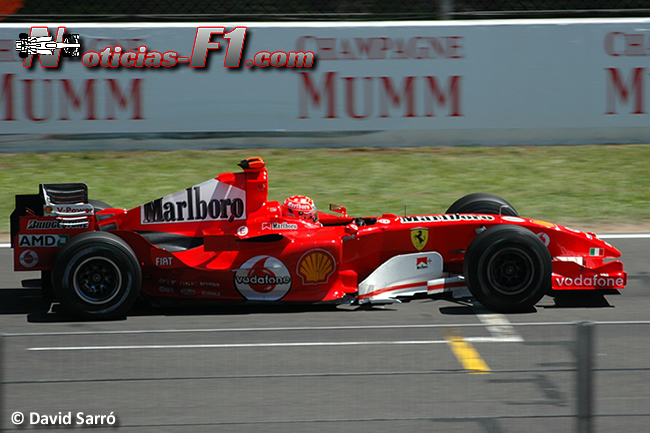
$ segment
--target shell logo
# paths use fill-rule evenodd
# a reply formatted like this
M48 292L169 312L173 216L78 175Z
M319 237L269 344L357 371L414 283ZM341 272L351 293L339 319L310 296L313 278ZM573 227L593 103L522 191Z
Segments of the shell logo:
M320 249L312 250L304 254L299 261L297 267L297 274L302 278L303 284L316 284L327 283L328 279L334 272L336 266L334 258L328 251Z

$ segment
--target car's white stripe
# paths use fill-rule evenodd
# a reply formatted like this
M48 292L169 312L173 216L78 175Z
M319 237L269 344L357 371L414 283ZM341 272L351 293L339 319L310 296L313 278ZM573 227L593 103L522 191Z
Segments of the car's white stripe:
M603 239L646 239L650 238L650 233L641 233L637 234L608 234L598 235L598 238Z
M598 235L598 238L603 239L650 239L650 233L631 233L629 234L608 234ZM10 243L0 243L0 248L10 248Z

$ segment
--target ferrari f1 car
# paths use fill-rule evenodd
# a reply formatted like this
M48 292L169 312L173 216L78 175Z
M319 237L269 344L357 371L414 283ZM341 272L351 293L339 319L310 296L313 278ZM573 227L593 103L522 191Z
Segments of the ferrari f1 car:
M370 217L350 217L343 206L329 205L332 213L318 212L310 198L295 195L282 203L267 200L267 170L261 158L248 158L239 164L244 172L223 173L210 180L128 210L114 208L102 202L89 200L86 184L41 184L39 194L16 196L16 208L11 216L11 237L15 271L41 271L41 287L71 313L84 318L109 318L125 315L139 296L151 300L182 300L231 302L338 303L377 304L396 303L416 297L452 296L473 298L488 308L502 313L529 310L545 295L574 291L615 291L625 287L627 276L620 261L607 260L621 256L618 250L591 233L585 233L547 222L520 217L510 203L493 194L477 193L462 197L443 214L400 216L392 214Z

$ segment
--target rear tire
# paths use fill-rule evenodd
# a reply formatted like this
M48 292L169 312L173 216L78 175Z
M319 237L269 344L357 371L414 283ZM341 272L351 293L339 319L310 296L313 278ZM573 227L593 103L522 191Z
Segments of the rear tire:
M498 215L519 216L518 213L511 204L504 199L496 195L488 193L474 193L465 196L453 203L446 212L448 214L454 214L458 213L465 214L487 214Z
M99 200L90 199L89 198L88 203L92 205L95 213L99 212L103 210L113 208L112 206L104 202Z
M52 273L53 288L57 298L63 307L75 316L88 319L110 319L124 316L137 299L141 284L141 270L135 254L126 242L111 233L99 232L88 232L76 236L59 251L55 260Z
M478 235L469 245L464 261L464 273L469 290L476 299L487 308L500 313L530 311L542 298L551 286L552 266L552 259L544 243L528 229L512 225L500 225L491 227Z

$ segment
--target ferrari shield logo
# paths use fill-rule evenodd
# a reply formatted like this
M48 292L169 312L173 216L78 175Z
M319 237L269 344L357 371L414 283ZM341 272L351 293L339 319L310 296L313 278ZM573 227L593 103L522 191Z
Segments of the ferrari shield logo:
M411 239L414 246L419 252L426 246L428 239L429 231L428 233L428 228L412 228L411 231Z

